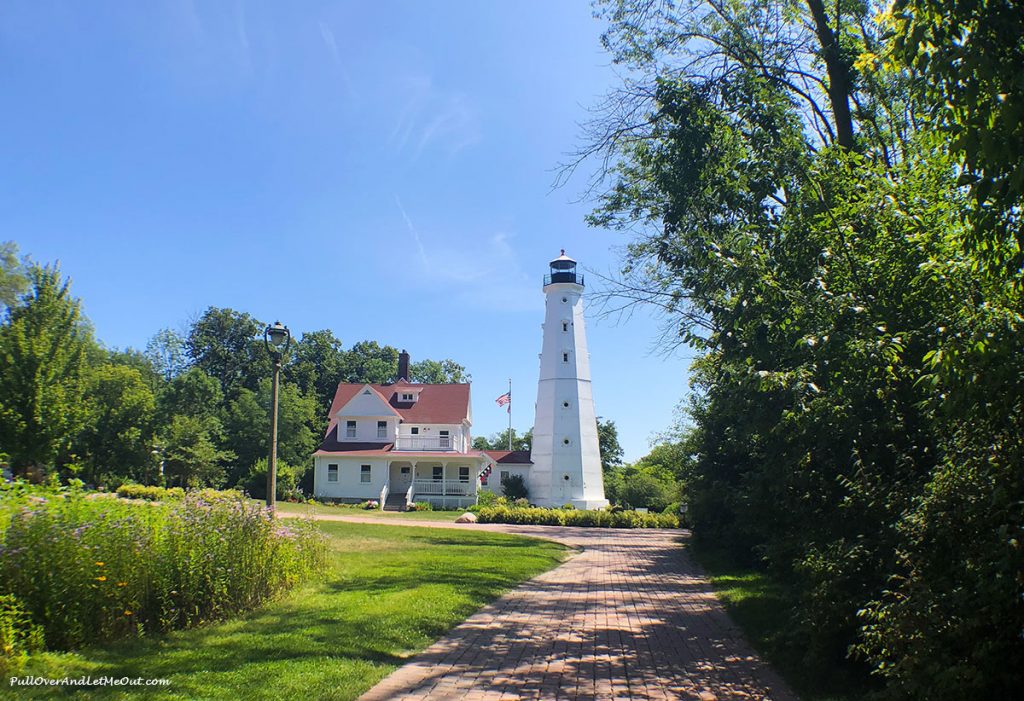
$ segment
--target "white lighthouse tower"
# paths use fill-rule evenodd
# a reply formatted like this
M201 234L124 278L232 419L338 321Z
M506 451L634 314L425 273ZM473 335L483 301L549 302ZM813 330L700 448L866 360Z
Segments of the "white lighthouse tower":
M595 411L593 401L582 299L585 278L576 272L576 261L562 254L550 263L550 274L545 276L543 290L546 296L546 307L531 457L533 463L529 480L530 500L541 506L559 506L568 502L581 509L598 508L608 504L604 491Z

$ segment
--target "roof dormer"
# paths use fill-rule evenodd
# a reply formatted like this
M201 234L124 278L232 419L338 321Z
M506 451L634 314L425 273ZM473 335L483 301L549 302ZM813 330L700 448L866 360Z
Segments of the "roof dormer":
M419 399L422 389L421 387L403 386L395 387L395 401L400 404L407 405L415 404Z

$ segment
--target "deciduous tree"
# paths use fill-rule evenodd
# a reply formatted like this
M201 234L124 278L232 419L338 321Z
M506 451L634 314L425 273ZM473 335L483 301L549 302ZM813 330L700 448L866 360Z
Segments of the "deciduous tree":
M85 355L92 342L91 334L82 317L79 301L70 294L70 280L63 278L58 267L33 267L29 271L30 289L18 304L9 310L7 322L0 328L0 450L9 454L12 467L19 473L31 466L50 468L59 465L68 455L81 414L82 374Z

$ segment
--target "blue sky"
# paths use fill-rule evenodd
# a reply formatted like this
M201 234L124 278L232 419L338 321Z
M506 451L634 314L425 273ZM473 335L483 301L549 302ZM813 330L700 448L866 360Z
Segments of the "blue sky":
M34 0L0 5L0 228L0 240L14 239L35 261L60 261L101 340L110 347L141 347L161 327L181 328L209 306L232 307L266 321L279 319L297 332L329 328L346 344L368 338L409 350L414 359L452 357L473 375L475 434L501 431L508 417L493 401L514 380L514 424L522 431L532 423L543 305L541 278L561 247L589 270L616 269L621 234L588 228L582 218L594 205L579 201L593 164L565 187L552 189L556 167L580 141L579 124L617 78L598 42L603 26L585 2L88 2L51 3ZM597 412L616 421L629 460L646 454L652 434L670 427L675 405L685 393L688 361L679 353L667 358L655 349L659 323L644 311L619 324L587 315Z

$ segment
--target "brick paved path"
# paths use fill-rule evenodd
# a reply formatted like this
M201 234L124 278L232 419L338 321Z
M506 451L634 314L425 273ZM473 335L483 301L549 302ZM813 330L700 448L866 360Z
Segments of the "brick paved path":
M527 582L485 607L363 695L361 701L388 701L394 699L464 699L468 701L508 699L729 699L795 701L796 697L770 668L755 655L714 596L710 584L682 547L685 532L662 530L621 530L502 525L468 525L402 521L404 525L490 530L551 539L582 550L562 565ZM343 519L397 525L398 520L339 517Z

